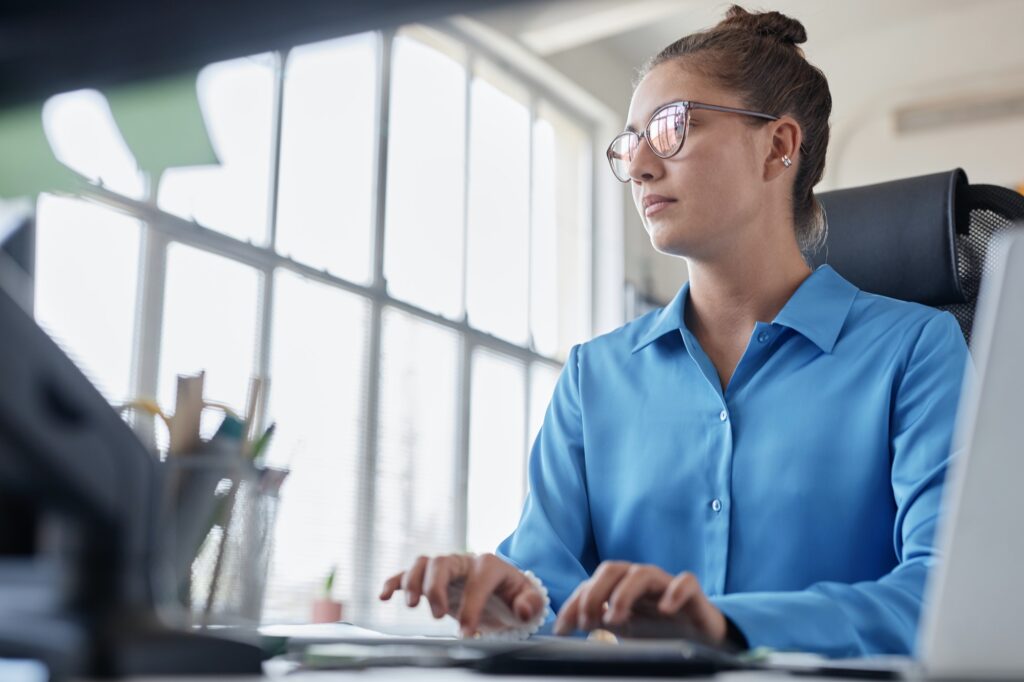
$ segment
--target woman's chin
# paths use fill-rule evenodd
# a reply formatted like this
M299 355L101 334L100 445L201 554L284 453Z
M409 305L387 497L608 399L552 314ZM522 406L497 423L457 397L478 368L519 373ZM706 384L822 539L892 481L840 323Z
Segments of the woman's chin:
M684 235L681 234L682 230L677 226L672 226L668 224L649 224L647 226L648 232L652 246L661 253L674 256L684 256L688 251L688 245Z

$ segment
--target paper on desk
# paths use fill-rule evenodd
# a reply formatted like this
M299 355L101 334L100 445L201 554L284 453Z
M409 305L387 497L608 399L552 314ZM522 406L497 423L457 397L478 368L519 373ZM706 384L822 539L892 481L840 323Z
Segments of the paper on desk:
M259 631L262 636L273 637L284 637L292 639L327 641L343 639L350 640L364 639L368 640L390 638L390 635L364 628L345 622L337 622L333 623L291 624L268 625L260 627Z

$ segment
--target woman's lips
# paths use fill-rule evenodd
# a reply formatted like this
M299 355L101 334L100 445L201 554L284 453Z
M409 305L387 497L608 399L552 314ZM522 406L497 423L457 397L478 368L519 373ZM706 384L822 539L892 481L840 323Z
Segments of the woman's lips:
M645 216L649 217L657 213L673 203L675 203L675 199L659 199L648 204L645 208Z

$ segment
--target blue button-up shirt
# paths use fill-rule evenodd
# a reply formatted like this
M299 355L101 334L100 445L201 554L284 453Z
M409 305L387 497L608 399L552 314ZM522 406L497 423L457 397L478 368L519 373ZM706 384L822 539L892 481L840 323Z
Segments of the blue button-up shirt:
M714 366L684 322L688 283L669 305L571 350L530 456L528 495L518 527L499 547L498 554L520 568L533 570L547 586L555 611L604 559L656 564L670 573L693 572L714 603L739 626L751 645L840 656L910 652L914 643L926 574L934 559L935 528L967 350L955 317L931 308L863 292L826 265L812 272L771 323L758 322L725 391Z

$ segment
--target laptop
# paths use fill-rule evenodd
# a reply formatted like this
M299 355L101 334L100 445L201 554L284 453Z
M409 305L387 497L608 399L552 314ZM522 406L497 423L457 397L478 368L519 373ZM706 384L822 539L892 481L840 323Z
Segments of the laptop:
M963 452L948 474L944 503L945 517L940 525L938 542L943 560L930 575L918 643L919 670L927 677L1024 678L1024 592L1021 579L1024 562L1024 505L1020 504L1024 479L1024 230L1012 230L997 238L990 247L989 262L994 266L983 281L975 318L972 346L975 373L968 373L962 394L953 446Z

